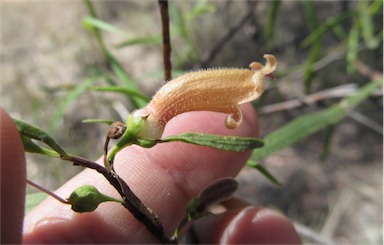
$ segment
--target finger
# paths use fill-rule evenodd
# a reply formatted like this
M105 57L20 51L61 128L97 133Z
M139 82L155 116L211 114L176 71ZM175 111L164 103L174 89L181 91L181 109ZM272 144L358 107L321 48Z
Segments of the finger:
M145 149L135 146L125 148L115 158L115 168L118 173L127 183L138 197L158 215L165 228L166 233L170 236L184 215L187 201L198 193L202 188L216 179L223 177L236 175L243 166L251 152L236 153L219 151L211 148L191 145L183 143L169 143L158 145L150 149ZM91 242L109 242L115 243L122 242L128 243L149 242L157 242L148 232L145 227L132 217L130 213L119 205L114 203L102 204L94 213L80 214L75 214L70 208L52 200L48 199L27 216L25 228L25 242L33 241L66 242L70 241L81 242L90 242L87 238L92 240ZM258 127L256 116L251 105L243 106L244 122L237 130L229 130L224 127L225 115L220 113L204 112L194 112L182 114L169 122L164 135L177 134L184 132L199 132L224 135L256 136ZM61 196L68 197L73 189L84 184L91 184L97 187L101 192L117 197L116 191L104 180L102 176L91 170L85 170L62 187L56 192ZM50 234L49 239L44 234Z
M278 212L267 208L259 208L251 206L243 209L233 210L217 216L209 216L197 221L194 225L194 229L196 237L199 243L208 244L291 244L299 244L301 243L300 239L293 226L287 218Z
M21 243L21 235L24 212L25 194L26 181L25 180L26 173L24 149L17 129L9 115L0 107L0 146L1 151L0 155L1 173L1 244L17 243Z

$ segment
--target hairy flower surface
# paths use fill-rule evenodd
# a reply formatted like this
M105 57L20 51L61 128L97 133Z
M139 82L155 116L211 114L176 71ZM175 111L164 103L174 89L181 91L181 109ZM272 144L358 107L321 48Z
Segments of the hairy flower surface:
M228 114L225 123L226 128L234 129L242 123L242 113L238 105L257 99L264 92L264 77L270 75L276 69L277 63L275 56L267 54L263 56L267 61L265 65L256 62L252 62L249 69L228 69L230 68L200 70L184 74L168 82L159 89L150 102L145 108L133 112L133 117L141 117L144 121L139 136L143 138L152 139L160 139L167 122L179 114L191 111L209 111L220 112Z

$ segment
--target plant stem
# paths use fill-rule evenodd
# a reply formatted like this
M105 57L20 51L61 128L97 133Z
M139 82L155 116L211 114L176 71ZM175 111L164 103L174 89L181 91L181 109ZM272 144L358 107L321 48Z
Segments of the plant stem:
M66 200L64 199L47 189L35 183L28 179L26 179L26 182L30 185L39 190L49 195L59 201L65 204L71 204Z
M164 75L165 81L168 81L172 79L172 75L171 72L172 68L171 59L171 50L169 24L168 2L167 0L158 0L158 2L160 9L162 28L163 51L163 55Z
M171 244L173 242L165 235L163 227L159 221L157 216L151 209L144 205L142 201L135 195L123 179L120 178L117 174L98 164L87 159L82 158L77 156L70 156L69 158L63 159L74 162L74 164L93 169L102 174L109 182L120 194L124 201L125 202L121 204L132 213L134 217L146 227L157 239L163 243L167 244Z

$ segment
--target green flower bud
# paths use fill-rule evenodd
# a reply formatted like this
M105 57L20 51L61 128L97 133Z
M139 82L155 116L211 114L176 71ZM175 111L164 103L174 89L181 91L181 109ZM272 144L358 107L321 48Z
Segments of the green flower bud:
M74 191L72 193L68 199L68 201L72 206L72 210L82 213L83 212L91 212L95 210L98 206L100 203L109 201L122 202L122 201L113 198L105 195L99 192L94 186L89 185L85 185L78 188Z

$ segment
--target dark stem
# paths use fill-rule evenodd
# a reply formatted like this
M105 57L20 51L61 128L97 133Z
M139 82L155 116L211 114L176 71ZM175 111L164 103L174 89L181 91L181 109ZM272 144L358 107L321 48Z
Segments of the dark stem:
M104 150L103 159L104 165L107 169L109 165L107 158L108 154L108 147L110 139L107 135L105 141L104 146ZM110 167L112 167L111 165Z
M160 223L156 214L152 210L145 206L141 200L135 195L123 179L120 178L117 174L98 164L87 159L82 158L77 156L72 156L69 158L63 160L68 160L74 162L74 164L93 169L102 174L109 182L120 194L124 201L122 205L132 213L135 218L139 221L160 241L165 244L169 244L173 242L165 235L163 226Z
M166 0L158 0L158 2L160 9L162 28L163 53L163 57L164 75L165 81L167 81L171 80L172 76L171 72L172 68L171 59L171 52L170 35L169 20L168 5L168 1Z

